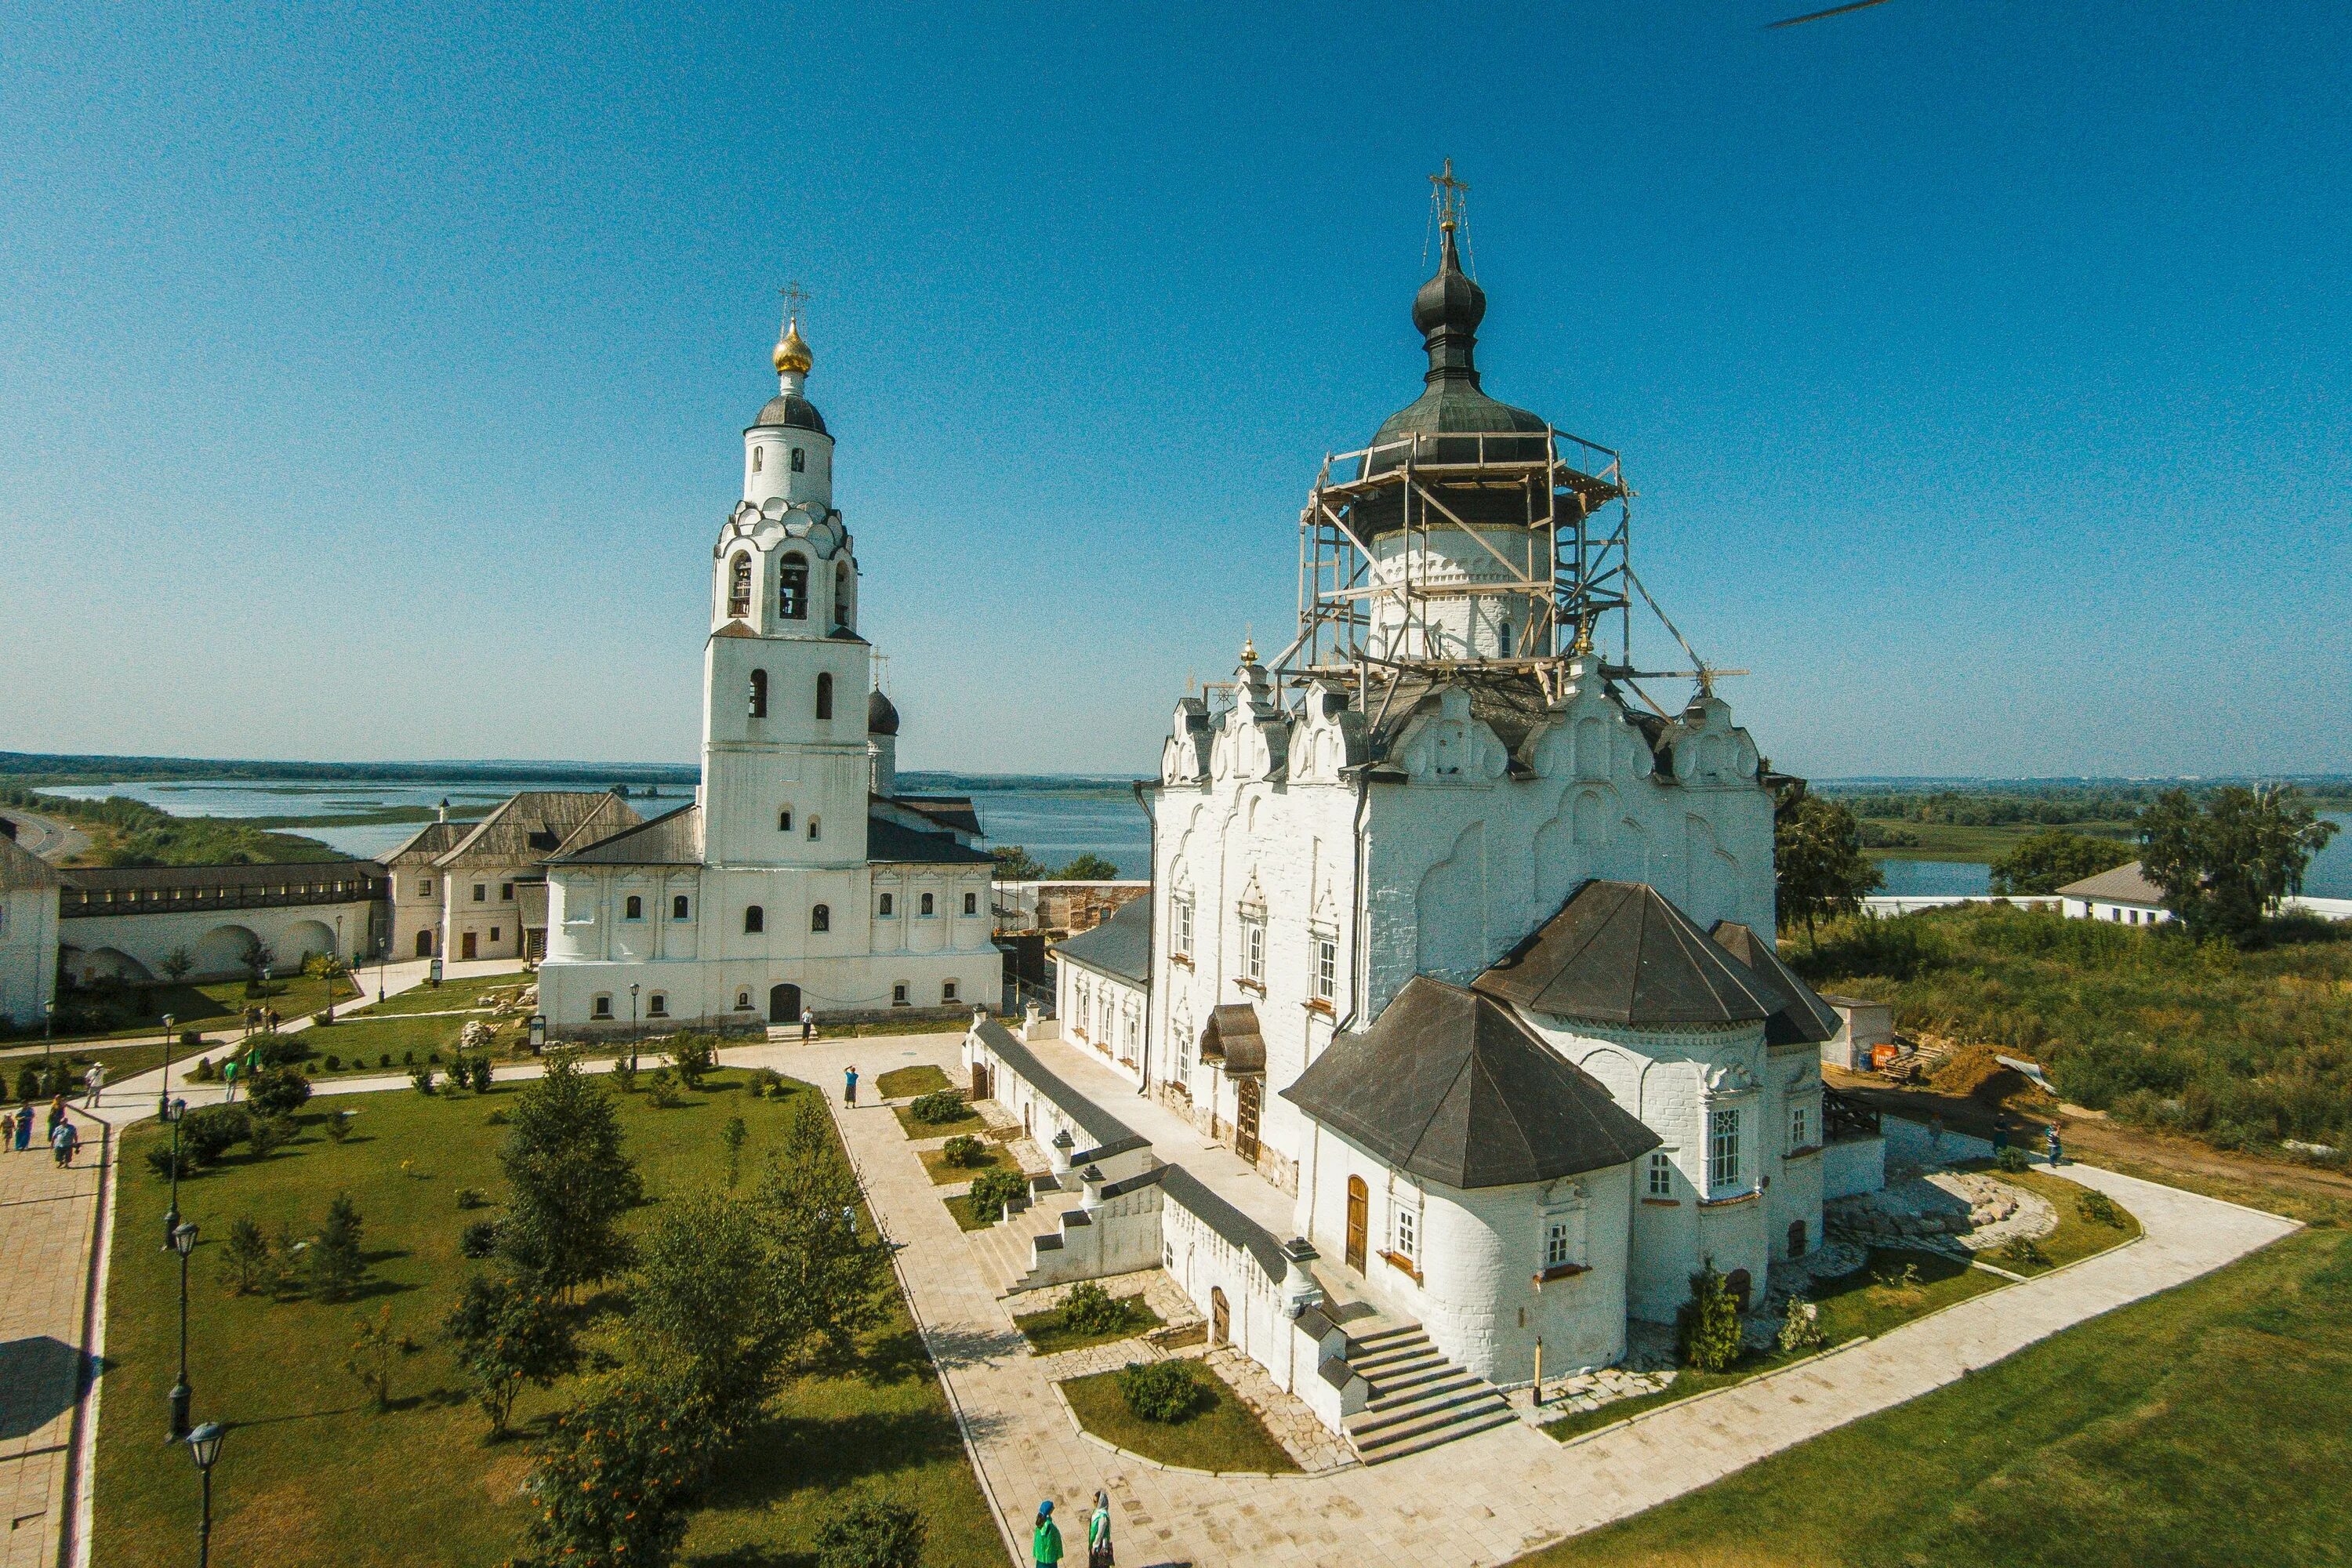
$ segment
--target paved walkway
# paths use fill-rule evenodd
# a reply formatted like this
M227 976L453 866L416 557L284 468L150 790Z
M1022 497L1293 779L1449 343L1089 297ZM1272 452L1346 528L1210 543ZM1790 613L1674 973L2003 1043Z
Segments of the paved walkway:
M60 1170L37 1138L27 1152L0 1154L0 1508L6 1510L7 1531L0 1539L0 1568L49 1568L57 1560L60 1528L68 1513L68 1465L78 1434L74 1418L82 1373L92 1250L101 1177L99 1160L101 1130L93 1121L76 1116L86 1140L74 1167Z

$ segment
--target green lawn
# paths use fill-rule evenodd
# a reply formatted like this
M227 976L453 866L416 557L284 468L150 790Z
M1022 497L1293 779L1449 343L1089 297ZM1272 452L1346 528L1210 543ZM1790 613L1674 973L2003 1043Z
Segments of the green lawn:
M69 1033L61 1028L57 1042L99 1040L160 1032L163 1015L173 1016L175 1030L196 1029L216 1033L241 1028L246 1007L275 1008L287 1022L323 1009L327 1001L326 981L305 974L274 978L257 989L238 979L192 984L156 983L127 987L118 993L69 991L59 997L60 1020L77 1009L91 1009L101 1015L100 1026ZM349 976L337 977L334 994L338 1005L361 994ZM25 1037L21 1043L38 1043L37 1036Z
M1805 1443L1623 1523L1522 1558L1528 1568L1715 1568L1755 1564L1864 1568L2008 1568L2045 1563L2076 1568L2265 1568L2352 1563L2352 1235L2318 1229L2296 1234L2228 1268L2076 1327L1927 1395Z
M1118 1387L1116 1371L1069 1380L1059 1384L1085 1429L1122 1448L1159 1462L1198 1469L1272 1473L1297 1471L1297 1466L1246 1405L1213 1372L1198 1367L1199 1380L1213 1401L1181 1423L1162 1424L1144 1420L1131 1413Z
M971 1180L984 1171L1002 1168L1015 1168L1013 1160L1002 1145L982 1142L982 1148L986 1157L982 1163L975 1165L950 1164L946 1161L943 1150L919 1151L919 1158L934 1184L944 1184Z
M354 1016L372 1017L486 1007L488 994L499 991L513 991L534 981L530 972L519 971L498 974L447 981L439 986L419 985L392 995L381 1004L371 1003Z
M947 1074L936 1066L919 1065L886 1071L874 1079L873 1088L884 1099L910 1098L954 1087Z
M1108 1331L1087 1333L1065 1328L1059 1308L1015 1316L1014 1322L1037 1355L1050 1355L1139 1337L1166 1324L1138 1295L1114 1298L1127 1303L1129 1316L1125 1324Z
M1875 826L1908 833L1917 838L1917 844L1866 849L1870 858L1991 863L2006 855L2025 838L2047 828L2042 824L2027 824L1985 826L1888 819L1871 819ZM2084 823L2067 825L2067 830L2095 837L2126 838L2132 837L2135 826L2129 823Z
M2094 1222L2084 1215L2079 1203L2089 1188L2039 1168L2021 1172L1997 1171L1986 1163L1970 1166L2047 1198L2058 1215L2058 1229L2036 1240L2042 1262L2022 1261L2000 1247L1977 1255L1992 1265L2030 1277L2075 1262L2127 1242L2142 1234L2138 1220L2116 1205L2120 1226Z
M986 1228L999 1222L999 1214L995 1212L982 1214L974 1210L967 1194L960 1194L942 1200L961 1230L969 1232Z
M457 1209L457 1188L505 1189L495 1155L501 1131L485 1120L520 1088L502 1082L487 1097L425 1098L404 1092L318 1098L306 1111L302 1138L265 1162L239 1161L182 1184L183 1209L205 1229L190 1276L195 1418L223 1420L231 1428L215 1477L215 1562L347 1567L422 1563L479 1568L512 1551L525 1510L517 1490L530 1468L528 1439L492 1444L434 1330L471 1266L456 1252L461 1226L484 1214ZM769 1425L721 1468L688 1539L684 1562L713 1568L803 1562L819 1520L845 1492L869 1485L912 1500L930 1521L927 1565L997 1564L999 1541L914 1328L900 1309L849 1365L804 1374L777 1398ZM175 1355L175 1263L154 1245L169 1189L148 1173L142 1158L152 1127L127 1136L110 1289L105 1395L97 1463L95 1561L106 1564L179 1564L190 1559L197 1496L186 1456L159 1442ZM362 1300L341 1306L229 1296L221 1286L220 1243L234 1217L314 1225L336 1193L351 1193L365 1220L373 1284ZM782 1142L792 1108L814 1092L803 1087L784 1102L744 1097L741 1073L720 1072L678 1110L655 1110L641 1093L622 1100L623 1126L654 1197L722 1179L721 1124L735 1114L751 1124L745 1171ZM378 1416L341 1366L353 1323L385 1305L419 1347L395 1371L394 1411ZM564 1386L525 1394L517 1424L533 1426L571 1394ZM320 1129L335 1108L355 1111L358 1133L338 1147Z
M901 1105L890 1108L908 1138L919 1141L963 1134L981 1134L987 1129L984 1120L973 1112L949 1122L938 1123L921 1121L912 1116L908 1106Z

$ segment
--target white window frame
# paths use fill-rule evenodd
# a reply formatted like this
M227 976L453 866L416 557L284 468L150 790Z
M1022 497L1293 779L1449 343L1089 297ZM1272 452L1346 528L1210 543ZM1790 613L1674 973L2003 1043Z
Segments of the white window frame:
M1262 907L1245 907L1240 911L1241 978L1262 987L1265 982L1267 925L1265 911Z
M1671 1198L1673 1194L1673 1182L1674 1163L1671 1156L1666 1151L1653 1151L1649 1159L1646 1195L1653 1198Z
M1544 1225L1543 1266L1547 1270L1566 1266L1572 1261L1572 1228L1569 1216L1563 1215L1546 1215Z
M1314 936L1315 967L1312 983L1314 999L1328 1004L1336 1004L1338 963L1338 941L1336 932L1318 932Z
M1792 1151L1809 1147L1808 1131L1810 1118L1810 1105L1801 1101L1790 1106L1790 1146Z
M1708 1120L1707 1167L1710 1193L1717 1193L1738 1188L1741 1179L1741 1161L1739 1112L1737 1108L1710 1110Z
M1190 958L1193 952L1194 924L1194 901L1192 893L1187 890L1176 894L1171 904L1171 953L1175 956Z
M1392 1198L1391 1215L1391 1252L1418 1272L1420 1268L1421 1213L1418 1205Z

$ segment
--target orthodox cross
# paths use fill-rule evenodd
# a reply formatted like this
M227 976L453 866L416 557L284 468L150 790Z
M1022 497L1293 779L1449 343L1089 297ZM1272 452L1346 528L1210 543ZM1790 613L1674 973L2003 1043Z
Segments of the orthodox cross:
M1442 226L1450 227L1457 226L1463 215L1465 197L1470 186L1455 178L1450 157L1444 160L1442 171L1428 177L1433 186L1433 200L1436 215Z
M792 280L778 292L788 302L788 315L796 320L798 310L813 297L795 280Z

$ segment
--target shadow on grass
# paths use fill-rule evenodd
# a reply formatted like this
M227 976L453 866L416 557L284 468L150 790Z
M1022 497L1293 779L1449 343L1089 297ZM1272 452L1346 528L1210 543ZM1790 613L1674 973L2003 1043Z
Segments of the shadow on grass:
M708 1504L724 1508L750 1508L770 1503L804 1487L835 1489L867 1477L962 1456L962 1441L953 1419L943 1411L914 1413L863 1413L835 1417L804 1417L779 1412L751 1427L741 1443L715 1467L707 1493Z

